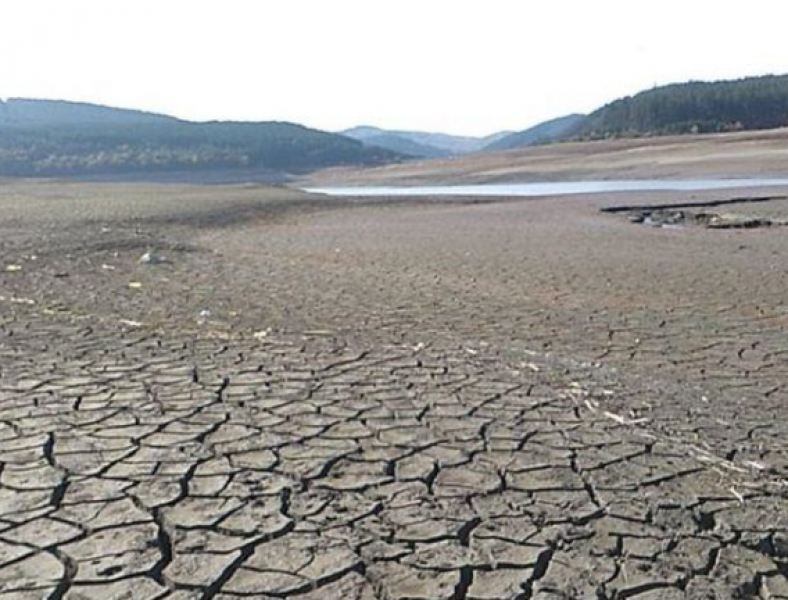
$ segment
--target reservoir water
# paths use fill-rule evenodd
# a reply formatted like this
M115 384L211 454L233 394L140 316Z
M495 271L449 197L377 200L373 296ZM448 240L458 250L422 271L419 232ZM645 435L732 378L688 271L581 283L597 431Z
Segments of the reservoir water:
M525 183L417 186L408 187L386 186L323 187L304 188L304 191L335 196L361 196L365 197L404 196L494 196L527 197L598 193L655 191L702 191L757 187L788 186L788 179L699 179L697 180L613 180Z

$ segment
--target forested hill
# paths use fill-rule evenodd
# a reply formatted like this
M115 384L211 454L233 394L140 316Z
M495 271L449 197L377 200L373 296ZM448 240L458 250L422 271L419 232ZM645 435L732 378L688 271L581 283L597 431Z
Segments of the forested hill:
M0 176L62 176L157 175L177 172L206 178L212 172L248 174L255 172L270 173L274 179L325 167L345 165L375 165L400 160L401 156L389 150L366 147L358 141L339 135L310 129L296 124L276 122L222 122L194 123L154 114L84 104L34 101L11 101L0 105Z
M660 135L669 134L701 133L778 128L788 125L788 75L747 78L739 80L714 82L692 82L655 88L635 95L617 100L592 113L576 131L568 133L567 137L591 138L620 137L648 134Z
M573 114L540 123L526 130L510 134L494 141L485 147L483 151L493 151L510 150L523 147L545 144L559 140L577 131L578 126L582 124L586 117L580 114Z

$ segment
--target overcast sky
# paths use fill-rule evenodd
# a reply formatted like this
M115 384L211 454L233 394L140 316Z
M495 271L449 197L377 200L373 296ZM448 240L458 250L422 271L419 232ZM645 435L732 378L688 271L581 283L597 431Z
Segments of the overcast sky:
M360 124L480 135L504 129L522 129L544 119L591 110L612 99L660 84L691 79L713 79L788 72L788 0L133 0L0 0L0 98L33 97L78 100L163 112L190 119L289 120L332 131Z

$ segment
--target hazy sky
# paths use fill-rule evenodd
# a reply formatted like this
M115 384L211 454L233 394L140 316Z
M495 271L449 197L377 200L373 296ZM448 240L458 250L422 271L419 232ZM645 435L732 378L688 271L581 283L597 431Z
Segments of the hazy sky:
M79 100L163 112L189 119L288 120L330 130L365 124L479 135L503 129L521 129L539 121L573 112L589 111L610 100L658 84L694 79L711 79L770 73L788 73L788 0L125 0L0 0L0 97L35 97Z

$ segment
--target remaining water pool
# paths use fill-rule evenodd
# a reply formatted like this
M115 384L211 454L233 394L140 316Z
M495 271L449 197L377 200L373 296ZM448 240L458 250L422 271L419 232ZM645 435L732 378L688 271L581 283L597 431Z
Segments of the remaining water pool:
M509 196L521 197L620 192L653 191L695 191L776 186L788 186L788 179L704 179L700 180L614 180L501 184L453 185L402 187L390 186L322 187L306 187L304 191L335 196Z

